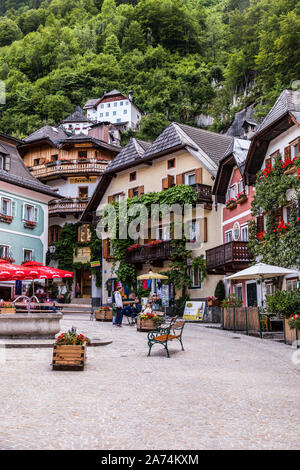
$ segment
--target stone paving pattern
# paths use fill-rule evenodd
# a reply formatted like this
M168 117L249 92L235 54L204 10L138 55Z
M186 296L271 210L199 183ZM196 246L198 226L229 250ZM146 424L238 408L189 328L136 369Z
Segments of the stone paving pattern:
M109 323L93 322L82 316L65 317L61 324L63 332L75 325L78 331L93 337L113 339L113 344L89 349L85 371L74 372L51 371L52 349L5 349L5 363L2 348L0 359L0 420L1 424L0 449L188 449L299 449L300 419L300 404L298 398L300 379L300 365L294 365L290 358L294 350L286 345L235 334L195 324L187 324L183 336L185 351L181 351L179 343L170 345L171 359L167 358L162 347L153 347L151 358L147 357L147 335L125 325L121 328L114 327Z

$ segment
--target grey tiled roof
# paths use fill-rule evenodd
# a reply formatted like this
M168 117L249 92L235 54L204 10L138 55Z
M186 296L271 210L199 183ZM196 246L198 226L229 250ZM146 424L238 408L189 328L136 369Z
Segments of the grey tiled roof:
M24 143L29 143L35 141L43 139L49 139L54 145L58 145L60 141L66 139L66 137L70 134L67 134L62 128L46 125L36 131L24 139Z
M193 127L188 125L182 124L177 125L193 140L196 145L200 148L211 158L214 163L218 164L220 160L224 155L227 150L233 139L232 137L201 129Z
M129 142L121 151L109 165L105 172L106 173L110 173L114 171L141 160L144 154L145 150L151 146L151 143L137 139L131 138Z
M9 144L5 142L1 142L0 152L10 155L11 162L10 163L10 171L0 170L0 180L33 190L39 192L50 195L57 198L59 196L47 186L42 183L31 174L24 164L15 146Z
M99 98L95 98L97 99L91 99L86 102L83 109L91 108L94 107L99 100Z
M175 123L171 123L157 138L153 143L147 150L144 155L144 158L160 153L164 151L178 146L183 145L182 136L179 135L175 126ZM184 143L187 144L187 142Z
M300 112L300 91L284 90L279 97L270 111L258 127L253 137L252 138L261 133L265 129L278 119L288 112Z
M75 111L75 112L63 120L62 123L77 122L90 122L90 120L86 117L78 110Z

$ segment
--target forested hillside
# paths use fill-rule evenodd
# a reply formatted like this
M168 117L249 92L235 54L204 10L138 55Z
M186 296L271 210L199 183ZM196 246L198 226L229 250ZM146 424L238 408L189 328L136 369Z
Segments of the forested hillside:
M133 89L135 102L148 115L143 118L139 135L145 138L154 138L168 122L174 120L195 124L195 117L201 113L214 115L214 130L225 129L237 108L252 102L257 102L256 112L258 117L266 113L281 91L300 77L300 0L67 0L0 0L0 79L5 81L7 93L6 105L0 105L0 130L22 137L46 123L58 123L74 110L74 105L83 106L87 99L101 96L106 91L116 88L126 92ZM236 107L232 105L234 96L240 98Z

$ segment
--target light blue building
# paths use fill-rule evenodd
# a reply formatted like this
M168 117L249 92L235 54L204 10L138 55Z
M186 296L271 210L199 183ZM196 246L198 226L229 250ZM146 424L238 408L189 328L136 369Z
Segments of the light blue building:
M32 176L25 166L17 150L17 146L21 141L5 134L0 133L0 258L11 260L16 264L20 264L25 261L33 260L44 263L46 252L48 248L48 202L54 198L59 198L58 194ZM14 294L15 282L0 282L0 299L9 300Z

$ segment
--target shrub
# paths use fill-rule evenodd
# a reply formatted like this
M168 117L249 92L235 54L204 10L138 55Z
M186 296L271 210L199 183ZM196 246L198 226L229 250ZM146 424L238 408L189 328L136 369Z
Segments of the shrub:
M217 284L214 294L214 295L217 299L221 301L225 299L226 294L225 293L225 288L224 283L221 279Z
M266 307L269 314L277 314L285 316L288 319L291 315L300 314L300 291L283 291L277 290L274 294L266 296Z

